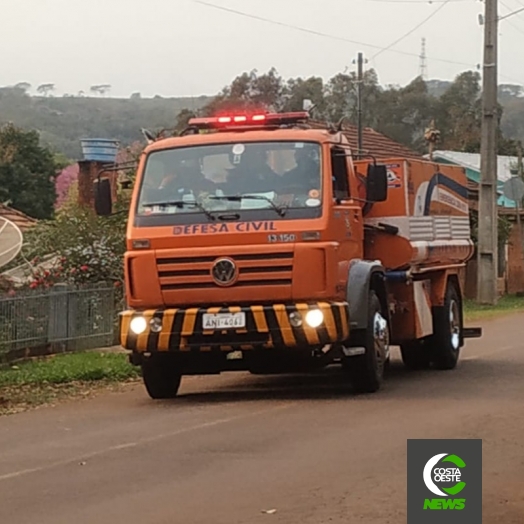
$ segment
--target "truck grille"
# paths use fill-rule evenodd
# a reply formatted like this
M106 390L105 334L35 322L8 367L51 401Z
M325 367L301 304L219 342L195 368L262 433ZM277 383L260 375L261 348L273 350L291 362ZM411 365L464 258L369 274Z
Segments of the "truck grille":
M239 278L233 287L274 286L288 286L292 284L293 252L279 252L277 253L238 254L230 254L226 256L236 262L239 272ZM162 291L192 289L215 289L219 288L211 276L211 271L213 264L221 256L196 256L194 257L181 257L157 258L157 267L160 284Z

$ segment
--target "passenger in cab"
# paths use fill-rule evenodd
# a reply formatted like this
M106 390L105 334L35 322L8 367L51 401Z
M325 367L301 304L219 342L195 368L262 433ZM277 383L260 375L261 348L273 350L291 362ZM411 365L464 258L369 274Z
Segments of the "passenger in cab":
M231 162L234 167L230 169L223 189L225 194L230 195L261 193L271 192L276 190L281 177L273 171L267 162L267 152L255 144L246 146L242 154L236 155L232 153L230 156Z
M312 190L321 190L320 167L320 161L315 150L306 146L295 150L295 158L296 166L283 175L281 185L283 191L288 191L297 194L302 194L306 195Z

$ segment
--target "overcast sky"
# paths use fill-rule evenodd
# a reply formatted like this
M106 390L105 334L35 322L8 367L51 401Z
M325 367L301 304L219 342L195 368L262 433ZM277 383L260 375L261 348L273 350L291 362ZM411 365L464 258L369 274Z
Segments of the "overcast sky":
M422 37L426 37L428 74L430 78L450 79L463 70L474 68L482 59L483 27L479 25L478 17L485 5L478 0L380 0L204 0L211 4L330 36L317 35L203 5L195 0L1 0L0 63L0 85L10 85L24 81L36 86L43 83L56 83L57 94L87 92L92 84L112 84L111 96L128 96L135 91L145 96L195 96L215 93L240 73L256 68L263 73L273 66L285 77L318 75L327 78L348 68L354 68L352 61L361 50L369 60L367 67L375 67L382 84L405 84L419 74L419 57ZM499 82L504 83L524 83L524 12L500 22L500 57ZM523 7L524 0L505 0L500 5L501 16ZM388 50L379 52L409 32L408 36ZM435 14L420 27L411 31L437 10Z

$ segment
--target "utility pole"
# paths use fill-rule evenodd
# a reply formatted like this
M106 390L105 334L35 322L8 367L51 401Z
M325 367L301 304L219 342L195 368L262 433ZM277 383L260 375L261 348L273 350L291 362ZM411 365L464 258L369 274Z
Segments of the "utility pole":
M478 261L477 284L477 301L482 304L495 305L498 300L498 223L497 200L497 153L496 134L498 121L497 116L497 59L498 55L497 46L498 18L497 0L485 0L484 39L482 110L481 143L481 171L479 197L478 222Z
M518 230L520 246L521 258L521 264L524 260L524 247L522 226L521 217L521 209L522 199L518 198L516 200L516 209ZM517 144L518 158L518 176L520 180L523 180L524 173L523 166L523 160L522 145L520 139Z
M362 104L363 70L363 55L359 51L357 61L358 66L357 73L357 108L358 130L358 151L359 155L361 154L363 149L362 130Z
M362 94L363 90L363 64L368 62L363 58L363 54L359 52L356 60L353 60L353 64L357 63L357 132L358 159L362 153L363 147L363 134L362 111L362 106L363 98Z
M359 159L362 152L362 86L364 75L363 69L364 59L361 52L360 54L359 52L357 60L357 116L358 138L358 149Z

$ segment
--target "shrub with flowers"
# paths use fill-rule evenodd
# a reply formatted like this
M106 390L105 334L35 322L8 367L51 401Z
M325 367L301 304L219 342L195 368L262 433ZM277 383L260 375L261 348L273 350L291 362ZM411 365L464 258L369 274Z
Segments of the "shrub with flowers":
M24 246L17 264L23 263L28 277L28 286L32 289L45 289L61 283L79 286L104 283L116 287L116 298L123 299L123 258L125 251L125 237L127 217L131 195L129 189L120 189L113 216L107 217L98 217L92 209L78 206L77 184L73 183L69 188L68 195L63 199L52 220L41 221L24 235ZM144 146L138 143L119 152L118 163L136 162ZM118 176L133 182L134 178L133 168L128 168Z
M125 211L111 217L98 217L91 209L83 208L71 203L63 206L53 220L40 223L26 234L23 257L30 262L28 266L30 275L29 287L33 289L48 288L58 283L64 283L79 286L89 284L108 283L119 290L119 297L123 288L123 257L125 250L125 233L127 216L125 212L129 200L123 195L117 206L117 211Z

